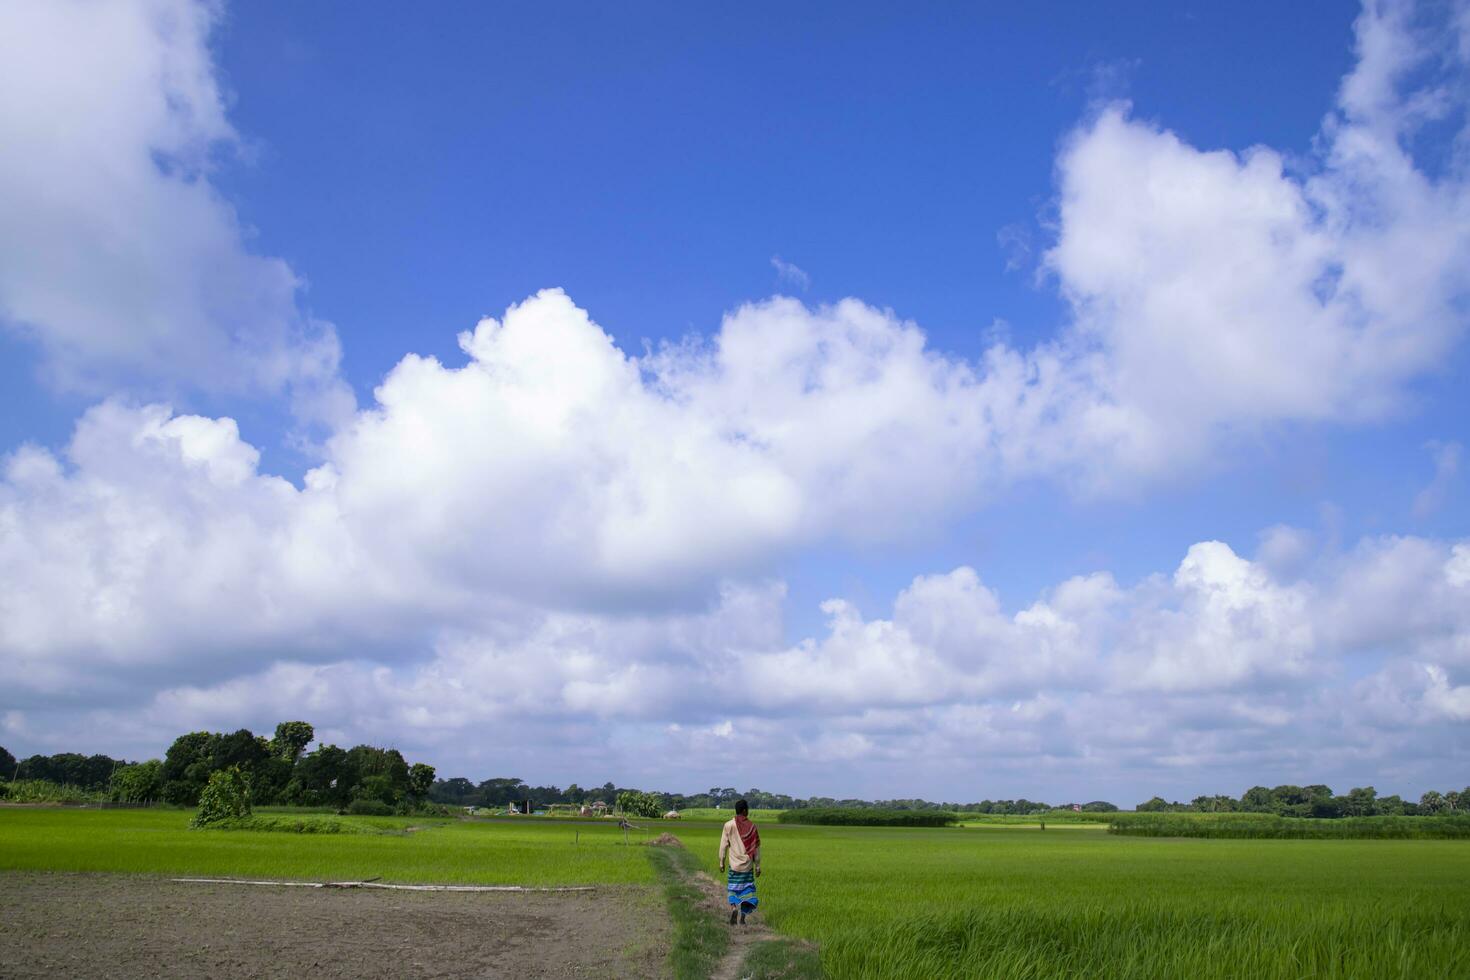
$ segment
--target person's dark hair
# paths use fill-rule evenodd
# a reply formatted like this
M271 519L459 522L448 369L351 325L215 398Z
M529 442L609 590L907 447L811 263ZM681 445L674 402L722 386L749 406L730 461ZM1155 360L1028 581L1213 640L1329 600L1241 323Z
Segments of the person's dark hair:
M735 811L737 815L748 815L749 806L746 800L740 798L735 805Z

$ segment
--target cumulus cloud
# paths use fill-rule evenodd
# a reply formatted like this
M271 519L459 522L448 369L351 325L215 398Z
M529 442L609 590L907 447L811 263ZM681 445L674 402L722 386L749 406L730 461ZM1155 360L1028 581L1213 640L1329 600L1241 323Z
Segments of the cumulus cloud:
M1229 689L1261 680L1298 677L1307 672L1318 645L1307 609L1309 597L1305 585L1280 585L1262 565L1246 560L1222 542L1213 541L1193 545L1168 584L1150 583L1140 592L1140 603L1123 643L1129 683L1144 689L1176 691Z
M40 345L52 381L85 391L196 389L290 392L299 417L332 424L351 414L352 393L336 378L341 349L333 327L304 313L298 304L299 278L284 261L251 253L248 229L210 181L216 158L238 148L208 46L219 5L188 0L18 0L0 9L0 163L0 324Z
M1411 538L1371 538L1344 554L1321 552L1299 582L1280 582L1261 564L1216 541L1192 546L1174 570L1124 586L1102 573L1063 581L1027 605L1009 610L971 567L917 578L896 596L888 615L866 618L849 601L831 600L824 632L789 646L782 641L783 591L778 584L727 587L703 610L661 615L549 612L528 606L501 610L491 623L429 626L426 656L413 661L340 646L335 657L284 656L262 668L166 686L138 705L35 703L4 723L8 730L47 731L49 711L161 741L182 727L257 724L288 715L308 715L327 733L388 739L465 764L464 733L502 729L526 733L527 751L549 765L657 766L670 779L724 754L725 737L738 730L742 748L780 755L777 770L805 779L847 760L862 759L869 778L889 764L925 759L936 785L954 785L939 769L970 774L977 758L1014 779L1082 776L1090 765L1169 780L1240 778L1308 778L1384 765L1416 738L1422 766L1450 757L1470 684L1470 585L1461 575L1470 545ZM1377 616L1344 620L1365 581L1401 580L1405 587L1379 595ZM1354 681L1354 656L1376 650L1381 667ZM1377 630L1386 619L1419 626L1386 638ZM665 746L672 762L650 762L649 744ZM190 675L186 653L180 650L177 675ZM282 626L281 650L297 630Z
M1430 711L1453 721L1470 721L1470 684L1451 685L1446 670L1436 665L1427 665L1423 668L1428 680L1423 696L1423 702Z
M1216 540L1193 544L1176 568L1126 585L1105 572L1062 581L1026 606L1009 609L972 567L919 576L877 617L833 597L822 633L786 643L778 568L797 551L836 541L888 540L938 528L1006 483L1044 477L1103 491L1214 464L1241 438L1293 424L1382 418L1463 333L1470 201L1460 168L1430 174L1410 152L1420 127L1450 120L1458 90L1422 78L1429 53L1395 5L1372 5L1358 23L1360 57L1309 161L1288 161L1271 149L1203 151L1114 103L1069 137L1058 161L1059 227L1045 263L1076 314L1068 330L1028 351L997 343L972 360L932 349L918 325L854 299L816 308L782 297L732 310L712 335L630 357L560 290L546 290L461 334L462 363L405 356L360 411L337 412L319 464L297 485L267 473L234 422L114 398L88 411L63 451L26 446L6 457L0 487L0 655L7 669L3 730L42 739L66 712L145 742L193 725L264 724L284 714L309 714L324 730L449 746L489 724L514 724L545 748L585 734L602 757L681 737L714 747L727 731L787 751L791 766L991 756L1081 768L1089 758L1174 770L1284 759L1301 726L1340 734L1339 759L1377 750L1344 731L1353 705L1391 725L1462 722L1470 649L1467 545L1422 538L1371 538L1346 554L1319 551L1305 532L1275 527L1251 558ZM204 47L214 9L161 2L128 6L19 5L6 9L29 38L65 30L104 53L98 88L23 51L19 67L56 88L57 112L114 120L120 153L100 185L81 178L34 202L23 191L45 160L92 159L94 133L43 127L26 99L0 94L0 119L37 157L0 161L0 247L27 253L0 286L5 317L37 336L60 372L172 371L228 386L238 363L253 386L332 392L336 338L301 315L290 270L246 252L238 220L208 183L212 148L233 140ZM1343 661L1371 657L1377 669L1350 688Z
M832 539L869 540L933 526L1007 465L1006 426L980 406L997 395L972 367L928 351L917 328L853 301L814 311L787 299L745 307L728 317L713 344L667 348L641 360L628 357L560 291L547 291L460 337L467 361L458 368L410 355L385 378L371 407L334 435L301 487L257 470L258 451L241 438L233 420L172 415L165 407L108 402L86 414L62 457L31 446L11 456L0 492L8 602L3 647L36 662L38 679L70 653L129 662L204 644L230 663L261 649L258 631L277 629L304 650L370 631L399 642L425 622L474 623L518 605L571 612L662 611L699 607L725 581L770 575L783 555ZM1255 623L1260 637L1237 647L1235 668L1210 667L1243 678L1258 660L1290 675L1313 637L1278 630L1299 599L1226 550L1200 545L1175 576L1174 590L1196 598L1183 631L1160 611L1149 646L1172 651L1173 667L1151 658L1140 677L1157 686L1214 681L1189 661L1194 645L1213 643L1209 630ZM985 622L986 592L974 583L935 580L918 583L902 607L920 623L927 595L946 590L972 601L971 624ZM820 655L861 664L875 649L902 650L903 643L859 629L840 634ZM1061 656L1070 647L1046 609L1038 609L1014 642ZM1106 584L1069 586L1068 593L1106 595ZM936 619L921 628L941 636L949 628ZM847 610L832 607L834 624L849 623Z
M1470 186L1458 165L1435 177L1417 164L1411 146L1424 119L1463 104L1465 60L1409 32L1409 4L1371 3L1357 22L1359 64L1343 82L1338 106L1324 122L1315 159L1290 161L1271 148L1203 151L1157 125L1135 119L1128 104L1109 104L1070 138L1059 160L1059 236L1044 260L1077 313L1072 345L1092 344L1099 354L1088 382L1116 417L1114 448L1130 465L1149 471L1209 452L1219 440L1277 423L1378 418L1399 406L1405 382L1433 367L1464 331L1463 301L1470 283ZM1444 57L1453 86L1411 80L1435 57Z

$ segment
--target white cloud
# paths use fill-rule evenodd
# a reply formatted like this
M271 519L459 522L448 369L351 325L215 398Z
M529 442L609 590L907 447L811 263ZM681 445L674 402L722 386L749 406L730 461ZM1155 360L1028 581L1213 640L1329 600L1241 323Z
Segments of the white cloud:
M1470 721L1470 684L1451 685L1445 669L1436 665L1426 665L1424 670L1429 682L1423 696L1424 705L1431 711L1448 719L1461 722Z
M1453 548L1451 557L1444 566L1447 583L1454 587L1463 588L1470 585L1470 545L1457 545Z
M1206 542L1193 545L1166 588L1161 582L1145 588L1122 647L1127 683L1143 689L1178 691L1233 689L1265 679L1289 679L1307 674L1318 645L1307 609L1309 598L1306 586L1282 586L1261 566L1240 557L1222 542Z
M238 147L208 48L219 7L189 0L16 0L0 9L0 188L0 324L38 343L53 382L86 391L194 389L290 391L297 414L308 421L334 423L352 412L352 394L336 377L340 351L334 328L303 313L296 302L300 281L284 261L251 254L247 229L210 181L215 158Z
M64 453L25 446L7 458L0 486L0 659L7 671L5 729L39 739L81 711L142 742L190 727L309 715L326 730L452 746L487 725L514 724L549 745L584 733L601 757L651 732L713 747L727 726L809 768L859 758L896 765L922 751L951 765L980 753L1065 767L1090 758L1173 769L1284 759L1308 729L1342 735L1342 748L1308 738L1300 752L1376 752L1333 715L1354 696L1397 725L1460 721L1470 647L1467 545L1417 538L1373 538L1347 554L1317 553L1305 532L1273 528L1252 561L1219 541L1194 544L1176 569L1125 586L1106 573L1070 579L1014 611L970 567L914 578L885 617L868 618L842 597L826 602L827 630L791 645L782 636L783 589L768 579L790 554L830 541L890 540L937 527L997 486L1032 476L1116 488L1209 465L1238 438L1290 423L1381 418L1462 333L1469 221L1459 171L1428 177L1403 147L1441 95L1406 95L1395 83L1420 54L1395 17L1370 13L1359 24L1362 60L1323 131L1321 156L1291 165L1271 149L1202 152L1115 104L1072 135L1059 161L1060 228L1046 262L1077 313L1072 330L1027 352L996 343L974 361L930 349L918 326L853 299L813 309L788 298L744 305L726 316L714 336L630 358L559 290L547 290L461 336L462 365L409 355L382 381L371 407L342 417L301 487L265 473L235 424L112 399L86 413ZM27 101L0 94L0 122L37 156L0 161L0 248L35 252L0 278L0 303L74 376L165 369L227 385L235 363L260 387L334 385L336 339L298 313L295 278L281 263L248 255L238 221L208 184L210 148L232 139L204 47L210 11L186 5L107 7L94 19L62 4L8 7L28 38L72 30L109 85L65 89L72 75L21 51L24 71L57 74L55 111L116 126L117 163L97 187L84 175L41 202L22 193L47 159L63 177L101 135L42 128ZM1381 670L1345 694L1342 657L1376 656ZM102 261L115 224L127 262Z
M885 767L922 758L936 784L950 786L983 758L993 778L1083 780L1089 765L1138 778L1217 780L1198 791L1244 788L1217 784L1223 778L1321 778L1336 770L1357 778L1401 757L1412 740L1424 766L1448 757L1454 726L1463 723L1470 655L1470 596L1460 570L1466 544L1380 537L1342 554L1320 553L1303 580L1287 584L1217 541L1194 545L1173 572L1123 586L1105 573L1068 580L1013 611L968 568L917 578L895 598L891 616L866 619L847 601L831 600L824 632L789 647L782 642L783 589L727 585L708 607L680 613L553 612L504 602L482 623L458 609L458 622L399 603L391 634L423 643L420 656L363 644L340 625L371 614L379 600L239 592L198 605L213 589L178 594L177 620L199 615L264 619L250 643L278 652L267 665L203 664L214 654L203 629L189 647L153 651L170 659L151 699L77 681L110 669L90 659L42 664L69 675L64 701L18 697L35 684L33 664L18 663L9 695L29 708L5 728L37 745L84 724L153 746L187 727L261 725L284 716L307 716L332 738L389 740L458 767L481 751L470 732L517 731L517 758L555 767L606 766L677 778L724 758L728 733L738 730L743 752L772 754L761 780L782 772L808 786L836 764L863 759L862 779L884 778ZM277 609L274 619L259 616L268 602L347 609L332 628L311 629L311 608ZM1373 616L1347 617L1365 583L1393 580L1402 586L1379 591ZM1371 646L1382 667L1368 679L1353 682L1348 659ZM297 637L331 634L336 643L313 652L292 645ZM1391 621L1415 626L1390 637L1378 631Z
M1197 150L1169 131L1133 118L1127 104L1110 105L1071 138L1060 158L1059 236L1044 260L1077 313L1073 353L1089 344L1099 353L1088 382L1120 421L1114 446L1122 462L1147 473L1207 454L1219 440L1277 423L1377 418L1399 407L1405 383L1434 366L1464 331L1463 301L1470 282L1470 188L1458 166L1435 178L1415 165L1410 138L1432 106L1445 112L1453 90L1434 84L1405 88L1413 69L1439 53L1408 33L1406 4L1371 4L1357 23L1360 64L1344 81L1339 106L1324 122L1318 159L1290 161L1266 146L1239 153ZM1445 53L1461 88L1466 64Z
M783 260L778 256L772 256L771 265L776 271L778 280L783 284L793 286L804 291L809 288L811 281L809 274L795 264Z

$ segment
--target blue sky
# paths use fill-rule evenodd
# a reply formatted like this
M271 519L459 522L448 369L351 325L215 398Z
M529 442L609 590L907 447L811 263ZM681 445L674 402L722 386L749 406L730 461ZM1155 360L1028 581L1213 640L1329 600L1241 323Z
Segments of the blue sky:
M1460 4L1035 5L1016 11L840 6L435 6L145 1L15 6L0 129L13 161L0 173L0 344L0 550L13 577L0 614L0 663L28 679L0 699L0 742L15 751L82 749L157 755L177 731L308 717L328 739L392 741L448 772L688 788L718 783L838 795L1137 799L1242 790L1251 781L1331 781L1408 792L1465 782L1470 696L1470 551L1463 463L1470 192L1463 152L1468 17ZM475 736L495 726L522 733L502 746ZM742 741L754 761L719 775Z

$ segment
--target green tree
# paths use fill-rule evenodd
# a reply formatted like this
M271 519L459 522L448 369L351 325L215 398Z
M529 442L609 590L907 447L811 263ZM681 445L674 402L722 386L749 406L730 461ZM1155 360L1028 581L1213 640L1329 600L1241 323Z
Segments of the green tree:
M234 732L216 735L210 746L208 761L212 771L234 767L238 767L247 780L252 778L263 762L272 757L268 741L243 728Z
M61 753L51 756L35 755L24 760L16 768L19 779L42 780L89 790L100 790L106 787L114 769L125 763L104 755L84 756L78 753Z
M447 780L436 780L429 793L429 798L435 802L459 806L475 805L474 801L476 790L476 786L465 777L454 777Z
M272 754L293 766L314 737L314 727L308 723L303 721L280 722L276 727L274 737L269 744Z
M285 794L290 802L305 805L329 805L343 808L352 798L352 792L356 781L346 751L334 745L322 745L299 760Z
M0 747L0 781L7 781L15 777L18 763L15 757L7 750L3 747Z
M480 805L491 807L500 807L516 801L528 799L528 788L521 779L514 777L497 777L482 781L476 788L476 794Z
M1405 816L1408 805L1396 794L1376 799L1374 805L1374 815Z
M1419 812L1427 814L1439 813L1448 809L1448 804L1444 796L1437 791L1431 790L1422 795L1419 802Z
M245 818L251 815L250 790L247 778L238 767L232 766L212 773L200 797L199 810L190 825L194 827L205 827L229 820Z
M1272 788L1271 792L1273 807L1277 812L1287 812L1293 807L1309 804L1309 798L1304 788L1289 783Z
M170 747L163 761L162 776L164 781L163 796L166 801L181 805L196 805L212 773L231 768L238 768L246 782L260 793L262 802L275 794L279 776L278 767L271 766L272 755L267 741L244 728L231 733L195 732L180 736Z
M408 788L409 796L416 801L421 801L427 797L435 781L435 767L422 763L415 763L410 767L408 775Z
M660 802L654 794L632 790L626 790L618 794L616 803L618 808L625 813L648 818L655 818L661 816Z
M1271 812L1273 808L1273 796L1271 790L1263 786L1254 786L1246 791L1241 798L1241 809L1250 812Z
M139 803L150 803L161 799L163 786L161 760L154 759L144 762L120 767L113 773L109 786L110 798L116 802Z
M366 745L358 745L347 751L346 764L354 778L351 799L376 799L393 806L404 799L409 787L407 762L396 749L383 749Z
M251 778L252 801L257 804L265 804L285 802L287 789L294 771L292 764L274 754L269 754L262 758L255 764Z
M209 775L208 759L210 746L215 736L208 732L199 731L178 736L166 752L161 772L163 783L163 797L167 802L177 805L197 805Z
M1343 803L1343 812L1348 816L1370 816L1376 812L1377 800L1376 789L1371 786L1366 787L1357 787L1350 790Z

